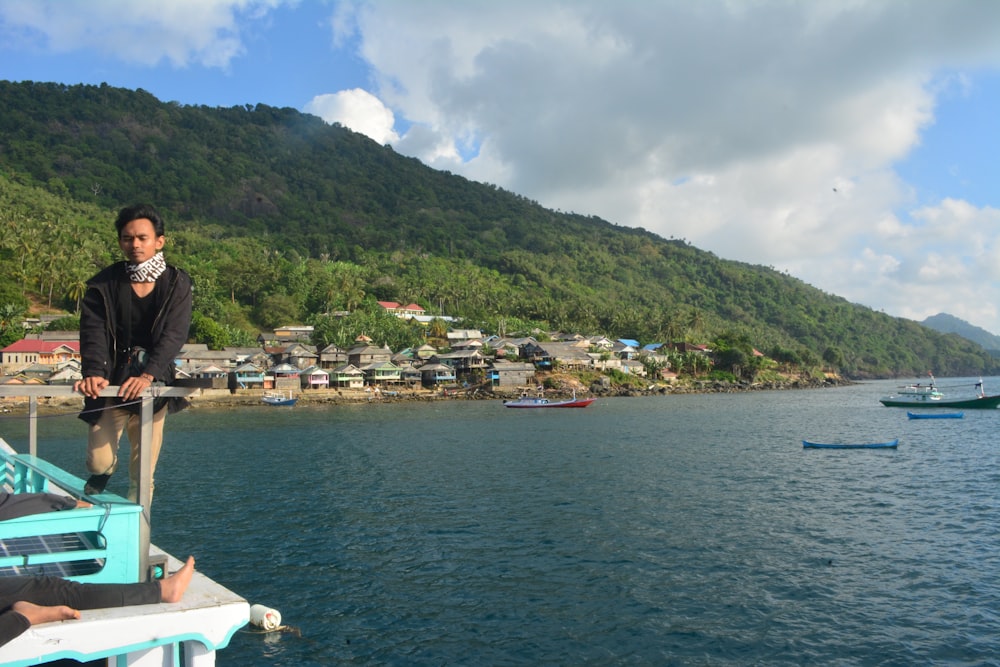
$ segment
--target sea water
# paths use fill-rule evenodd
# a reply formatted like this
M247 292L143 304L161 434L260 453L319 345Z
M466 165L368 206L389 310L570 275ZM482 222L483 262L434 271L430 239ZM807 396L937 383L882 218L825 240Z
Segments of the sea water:
M1000 535L998 509L1000 411L966 411L964 419L908 421L905 409L883 408L876 400L894 385L882 382L815 390L600 399L587 409L507 410L500 401L457 401L190 410L168 418L152 513L152 541L177 556L196 555L199 569L254 603L277 609L291 631L264 634L241 630L218 656L219 665L824 665L997 664L1000 659ZM83 477L84 425L73 419L43 419L41 454ZM809 450L801 441L862 443L900 439L897 450ZM127 475L118 474L108 489L124 494ZM18 427L4 420L4 437L15 445Z

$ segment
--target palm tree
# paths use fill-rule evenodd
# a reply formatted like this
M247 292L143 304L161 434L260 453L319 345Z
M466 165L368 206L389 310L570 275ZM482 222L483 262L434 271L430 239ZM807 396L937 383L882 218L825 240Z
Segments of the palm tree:
M693 331L699 331L704 324L704 317L699 309L692 307L687 320L688 327Z
M42 274L40 277L40 289L47 292L47 306L50 310L52 306L52 298L55 286L58 282L62 282L66 279L65 272L65 255L57 249L53 249L41 258L41 266Z
M80 274L76 274L72 279L67 291L67 298L75 302L75 311L78 315L80 313L81 303L82 299L86 292L87 286L85 278L80 277Z
M428 331L428 336L432 338L443 339L447 338L447 324L440 318L436 317L430 321Z

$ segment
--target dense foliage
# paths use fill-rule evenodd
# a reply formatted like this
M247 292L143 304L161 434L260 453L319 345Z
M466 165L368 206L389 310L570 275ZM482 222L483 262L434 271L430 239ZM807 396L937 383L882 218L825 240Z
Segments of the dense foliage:
M990 374L997 363L976 344L844 301L766 267L723 260L687 244L581 215L553 212L515 194L423 166L346 129L296 111L259 105L223 109L164 103L145 92L93 86L0 82L0 256L6 269L0 277L0 306L58 308L75 313L86 278L117 256L111 221L118 206L140 200L156 204L168 216L168 260L190 270L196 282L194 336L213 345L245 343L261 328L307 322L316 324L319 342L342 342L363 332L394 348L419 341L423 333L415 327L397 327L378 315L374 300L420 303L430 313L463 317L466 324L509 335L540 329L570 330L649 341L716 341L747 364L745 349L759 349L782 364L830 367L851 376ZM351 311L350 319L332 316L336 311Z

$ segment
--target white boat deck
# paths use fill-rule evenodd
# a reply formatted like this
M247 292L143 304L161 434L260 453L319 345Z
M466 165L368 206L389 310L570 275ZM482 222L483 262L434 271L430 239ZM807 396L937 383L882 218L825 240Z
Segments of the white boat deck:
M245 599L198 572L197 569L182 602L81 611L81 619L36 625L0 649L0 665L11 667L34 665L67 658L84 662L114 656L124 656L114 665L136 667L171 667L175 665L202 667L215 664L215 651L226 646L235 632L249 621L249 604ZM168 555L168 573L181 567L182 562ZM151 558L164 553L152 547Z

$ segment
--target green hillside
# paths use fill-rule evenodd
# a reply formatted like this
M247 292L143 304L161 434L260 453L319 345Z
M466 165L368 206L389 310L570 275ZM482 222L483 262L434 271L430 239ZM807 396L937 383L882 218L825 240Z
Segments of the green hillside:
M168 216L168 258L192 272L196 282L196 335L215 345L244 341L259 329L292 323L315 323L320 343L346 340L349 327L379 329L391 347L414 339L420 332L381 321L373 300L417 302L430 312L463 317L468 324L511 335L535 327L634 338L643 342L728 340L750 345L783 362L830 367L851 376L988 374L998 363L976 344L847 302L766 267L724 260L690 245L586 216L553 212L513 193L429 168L346 129L296 111L261 105L229 108L191 107L160 101L145 92L93 86L0 82L0 258L7 269L0 278L0 308L9 303L74 310L83 280L115 256L111 222L116 208L139 199L156 204ZM347 321L323 314L345 310L355 313Z
M1000 355L1000 337L954 316L944 313L939 313L923 320L921 324L941 333L954 333L981 346L995 356Z

